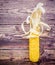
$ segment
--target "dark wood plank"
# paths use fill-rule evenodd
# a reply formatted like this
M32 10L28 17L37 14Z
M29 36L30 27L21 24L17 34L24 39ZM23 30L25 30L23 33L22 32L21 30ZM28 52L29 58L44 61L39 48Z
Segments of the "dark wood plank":
M26 0L22 1L16 0L18 1L9 1L11 0L7 1L9 0L5 1L5 0L0 3L3 3L4 7L1 5L3 8L0 7L0 24L11 24L9 23L14 24L18 24L24 21L28 15L29 14L25 13L26 11L24 10L28 9L30 9L30 10L34 8L39 1L39 0L36 2L36 0L34 1L32 0L31 2L30 0L26 1ZM54 24L55 19L55 15L54 12L55 14L54 10L55 12L54 3L55 1L51 2L53 1L47 1L49 0L45 1L43 0L43 1L46 11L45 18L44 16L45 22L48 22L52 24L53 23ZM25 1L26 3L27 1L27 3L26 5ZM28 3L29 4L30 5L27 5ZM22 8L21 6L22 4ZM48 3L49 3L49 4L48 5ZM33 6L33 4L34 4L34 5ZM9 8L6 8L7 7ZM12 8L11 9L11 7L12 7ZM16 8L13 8L14 7ZM18 8L17 9L17 7L18 7ZM24 13L21 13L22 12ZM49 22L49 20L50 20L50 21ZM54 22L51 22L52 21ZM25 8L26 8L26 9L25 9Z

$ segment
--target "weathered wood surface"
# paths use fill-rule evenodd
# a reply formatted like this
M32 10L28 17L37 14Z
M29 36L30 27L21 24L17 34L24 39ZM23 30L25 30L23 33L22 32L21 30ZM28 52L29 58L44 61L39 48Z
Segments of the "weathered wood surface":
M27 8L29 10L33 10L33 9L36 5L38 2L43 2L44 4L44 8L45 6L46 11L45 15L43 17L43 21L47 23L51 26L52 30L49 35L50 37L48 38L44 37L46 38L40 37L40 45L41 47L40 52L43 50L42 56L40 53L41 58L54 59L55 59L55 52L54 54L55 50L55 0L40 0L42 1L38 0L0 0L0 34L6 34L6 38L2 38L0 41L0 59L4 59L2 60L7 59L19 59L20 60L28 58L28 39L24 39L20 38L22 39L11 37L13 36L8 36L9 33L10 35L13 34L22 34L23 32L21 28L21 23L26 19L28 15L29 15L31 14L27 12ZM28 31L29 29L30 28L26 25L25 25L27 29ZM50 38L51 36L53 38Z

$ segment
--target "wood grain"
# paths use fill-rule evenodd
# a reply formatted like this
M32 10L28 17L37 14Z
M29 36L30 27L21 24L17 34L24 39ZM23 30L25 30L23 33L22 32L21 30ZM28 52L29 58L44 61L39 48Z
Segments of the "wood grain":
M3 60L6 59L12 59L10 60L15 59L21 60L29 58L28 55L28 39L26 39L20 38L22 39L11 37L13 36L8 36L10 33L10 35L13 34L21 34L19 35L23 34L23 32L21 28L21 24L25 19L26 21L27 16L31 14L28 12L27 11L27 10L31 10L32 11L34 7L35 7L38 2L43 2L44 4L44 8L46 9L46 13L45 14L42 18L42 20L46 23L48 23L51 27L52 29L49 34L50 37L48 38L49 37L45 38L47 37L43 38L45 37L40 37L40 49L41 55L40 53L40 58L55 59L55 52L54 54L55 50L55 0L40 0L42 1L38 0L0 0L0 34L6 34L7 35L6 38L4 38L0 39L0 60L3 59ZM28 32L29 29L29 25L26 25L25 23L25 28L26 28Z

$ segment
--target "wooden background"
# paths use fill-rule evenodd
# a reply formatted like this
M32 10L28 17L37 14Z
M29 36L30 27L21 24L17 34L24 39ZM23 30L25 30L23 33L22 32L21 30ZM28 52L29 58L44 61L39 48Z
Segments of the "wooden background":
M55 60L55 52L54 54L55 50L55 0L0 0L0 60L6 60L4 59L15 60L24 60L24 61L29 58L28 55L28 39L24 39L16 37L16 38L10 35L15 34L20 34L20 36L23 32L21 28L21 23L26 19L28 15L29 15L31 14L26 11L29 10L27 11L31 10L32 12L33 8L38 4L36 3L43 2L44 3L44 7L46 10L46 12L44 16L43 17L43 21L50 25L52 29L49 34L49 37L40 37L40 53L41 51L40 58L43 59L43 58L46 59L44 58L49 59ZM26 25L25 25L27 29L28 31L29 29L30 28Z

